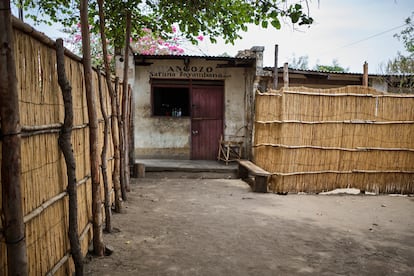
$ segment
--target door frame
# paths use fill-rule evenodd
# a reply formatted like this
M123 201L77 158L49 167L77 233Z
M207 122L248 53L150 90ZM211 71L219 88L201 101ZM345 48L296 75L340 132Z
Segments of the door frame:
M192 160L196 160L198 159L194 159L193 144L193 137L192 133L193 129L193 110L192 106L193 98L193 89L194 87L209 88L216 88L220 87L221 89L222 112L222 114L221 118L222 122L220 130L222 136L224 134L225 116L225 84L224 80L216 81L218 80L204 80L200 81L196 80L190 80L190 134L189 132L190 138L190 159ZM218 146L218 142L220 141L217 141L217 148Z

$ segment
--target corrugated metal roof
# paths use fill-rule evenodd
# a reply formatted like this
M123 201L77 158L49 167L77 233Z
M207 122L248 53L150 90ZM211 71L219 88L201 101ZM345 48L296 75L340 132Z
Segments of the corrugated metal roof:
M299 74L318 75L337 74L341 75L356 76L362 76L363 74L364 73L347 72L327 71L316 70L300 69L289 68L289 73ZM374 77L408 77L414 77L414 74L369 74L369 76ZM268 71L273 71L275 67L264 67L263 70ZM284 68L282 67L278 67L278 72L282 72Z
M203 59L210 60L231 61L246 61L250 62L255 60L255 58L249 57L237 57L217 56L210 56L204 55L206 56L196 55L150 55L134 54L134 57L138 59L184 59L188 58L193 59Z

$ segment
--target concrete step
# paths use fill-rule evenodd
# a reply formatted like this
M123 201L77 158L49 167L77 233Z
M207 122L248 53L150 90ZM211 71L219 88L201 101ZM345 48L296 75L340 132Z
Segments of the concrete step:
M238 172L238 168L236 163L230 163L227 165L224 163L212 160L171 160L141 159L135 160L135 164L143 164L145 168L145 178L193 178L224 179L237 178Z

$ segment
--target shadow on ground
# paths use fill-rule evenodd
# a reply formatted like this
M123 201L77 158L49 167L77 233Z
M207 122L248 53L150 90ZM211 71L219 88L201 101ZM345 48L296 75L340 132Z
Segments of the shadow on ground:
M114 214L114 227L120 228L120 232L104 235L105 242L113 247L115 251L110 257L94 258L85 266L86 275L414 275L414 235L412 231L414 224L414 203L410 198L383 196L329 196L257 194L251 192L249 186L240 180L167 179L134 179L125 207L126 214Z

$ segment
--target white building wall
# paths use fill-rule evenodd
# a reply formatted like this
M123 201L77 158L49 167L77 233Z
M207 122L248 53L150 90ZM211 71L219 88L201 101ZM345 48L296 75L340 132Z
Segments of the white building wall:
M191 138L190 134L191 126L191 121L190 117L156 117L152 116L151 97L151 78L172 79L187 79L189 75L175 70L176 66L184 67L184 60L145 60L154 64L147 66L136 66L135 71L135 80L133 94L134 116L134 158L147 158L190 159L191 153ZM191 59L189 67L195 69L190 72L192 79L203 80L224 80L224 99L225 103L224 122L224 134L226 139L231 139L241 141L248 139L246 127L247 126L246 115L246 94L250 94L252 90L248 85L252 82L247 78L253 78L254 69L240 68L217 68L217 63L226 63L222 61L207 61L203 59Z

